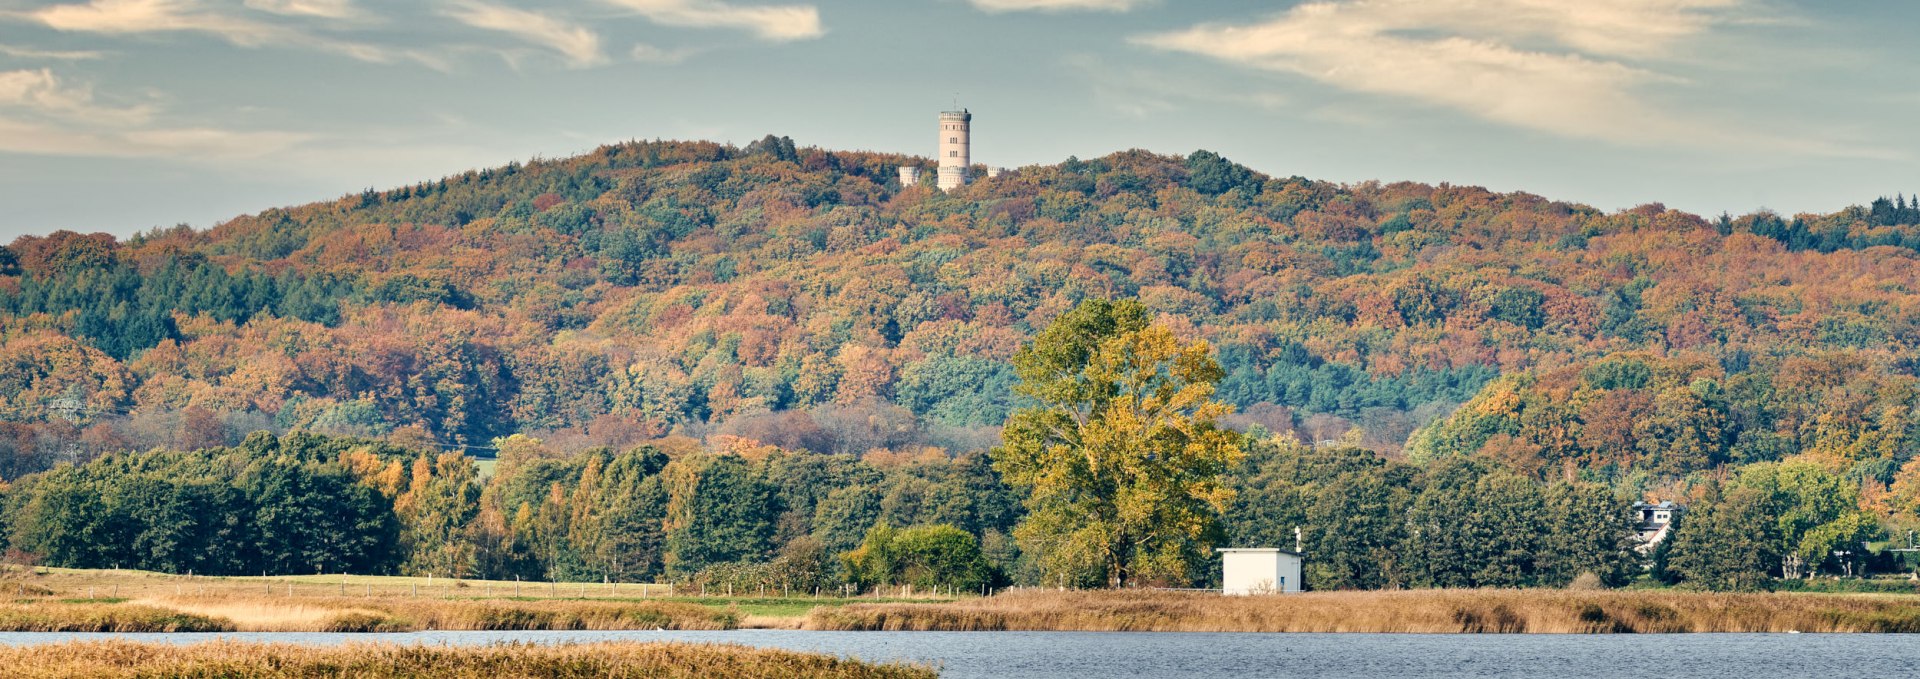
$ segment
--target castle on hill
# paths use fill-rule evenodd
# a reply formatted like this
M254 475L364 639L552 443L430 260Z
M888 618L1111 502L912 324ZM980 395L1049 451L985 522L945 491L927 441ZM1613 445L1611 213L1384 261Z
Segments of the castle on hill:
M942 191L949 191L966 185L971 164L970 131L972 116L969 110L963 109L956 111L944 111L939 114L939 139L937 159L938 164L936 184ZM915 166L901 166L898 171L902 187L916 185L919 180L919 168ZM988 177L998 177L1002 172L1001 168L993 167L988 169Z

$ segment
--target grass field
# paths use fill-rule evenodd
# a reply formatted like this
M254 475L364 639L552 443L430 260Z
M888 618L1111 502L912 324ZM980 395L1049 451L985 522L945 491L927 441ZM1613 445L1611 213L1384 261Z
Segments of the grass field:
M855 604L812 611L806 629L949 631L1028 630L1219 632L1531 633L1806 632L1920 632L1920 595L1793 593L1733 594L1673 591L1437 590L1309 593L1277 596L1229 597L1203 592L1025 590L957 602Z
M720 676L736 679L782 679L806 677L857 679L917 679L937 676L930 668L892 664L878 665L840 659L832 656L736 646L655 643L560 645L499 645L474 648L361 644L331 647L316 647L222 641L184 646L105 641L0 648L0 676L23 679L109 678L178 679L198 678L247 679L273 677L329 677L363 679L494 679L504 677L538 677L558 679L673 679Z
M798 628L812 611L860 602L948 601L952 599L844 598L806 594L686 592L665 584L484 581L418 577L315 575L232 577L179 576L142 571L14 568L0 572L0 631L364 631L552 629L567 630Z

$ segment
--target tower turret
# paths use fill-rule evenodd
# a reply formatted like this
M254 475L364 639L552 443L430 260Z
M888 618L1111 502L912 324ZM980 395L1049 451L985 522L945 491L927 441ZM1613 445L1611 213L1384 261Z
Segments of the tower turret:
M948 111L940 113L939 162L937 182L939 189L951 190L967 184L967 172L970 165L970 131L971 113L965 109L958 111Z

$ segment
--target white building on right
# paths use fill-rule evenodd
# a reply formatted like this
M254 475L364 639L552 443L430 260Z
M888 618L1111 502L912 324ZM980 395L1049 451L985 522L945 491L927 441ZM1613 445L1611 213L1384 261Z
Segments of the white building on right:
M1223 594L1240 596L1266 594L1297 593L1302 591L1302 569L1303 555L1297 552L1271 548L1224 548L1215 550L1222 554L1223 577Z

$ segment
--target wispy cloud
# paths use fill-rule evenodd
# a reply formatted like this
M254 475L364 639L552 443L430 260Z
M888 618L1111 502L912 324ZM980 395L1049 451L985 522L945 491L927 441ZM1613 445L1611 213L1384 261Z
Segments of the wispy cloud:
M223 130L204 126L175 126L158 122L159 108L151 103L118 106L97 101L90 87L69 85L48 69L0 72L0 152L72 156L117 157L166 157L204 160L265 157L306 140L306 135L284 132Z
M286 35L284 29L208 9L193 0L93 0L83 4L53 5L26 13L28 17L58 31L109 34L129 34L159 32L201 32L213 34L237 45L253 47Z
M148 106L114 107L96 103L91 88L68 86L49 69L0 71L0 106L88 123L129 125L146 123L151 117L152 109Z
M408 60L439 68L437 58L415 49L396 49L320 35L294 26L259 20L237 8L210 6L200 0L90 0L84 3L54 5L12 15L16 18L40 24L57 31L109 35L128 35L152 33L200 33L213 35L233 45L246 48L289 47L312 49L370 62L383 63ZM353 5L339 0L255 0L246 4L274 13L333 18L353 16ZM348 12L340 17L328 16Z
M817 38L825 34L817 7L812 5L762 5L742 6L716 0L602 0L609 4L629 10L656 23L667 26L709 28L729 28L749 31L761 39L781 42Z
M1640 65L1665 59L1683 43L1727 20L1746 0L1586 0L1576 3L1557 0L1331 0L1300 5L1267 21L1246 25L1201 25L1186 30L1141 37L1136 42L1160 49L1198 54L1253 68L1297 74L1343 89L1401 98L1455 109L1487 120L1567 136L1635 143L1686 141L1725 135L1702 122L1683 118L1652 105L1642 95L1647 87L1684 81Z
M87 50L77 51L48 50L4 44L0 44L0 54L21 59L52 60L60 60L64 61L101 59L105 56L104 52Z
M1052 12L1075 11L1096 11L1125 12L1146 4L1146 0L969 0L973 6L984 11L995 13L1021 11L1039 11Z
M583 68L603 64L608 60L602 50L600 36L590 29L550 15L508 7L469 1L453 3L446 11L448 16L471 27L510 34L525 41L551 50L561 55L570 67Z
M244 5L251 9L282 15L314 17L332 19L352 19L364 16L364 12L350 0L245 0Z

